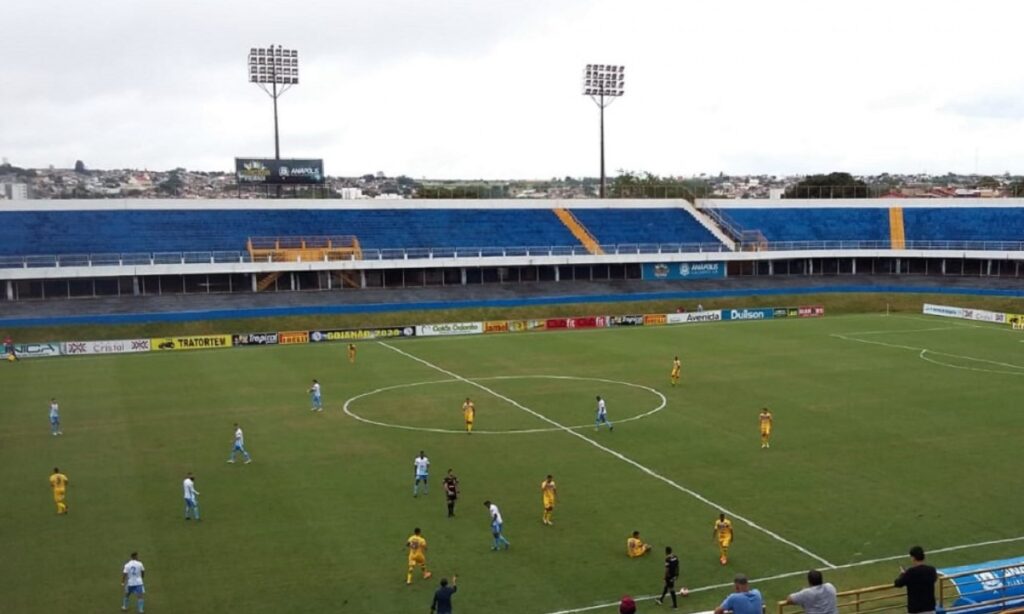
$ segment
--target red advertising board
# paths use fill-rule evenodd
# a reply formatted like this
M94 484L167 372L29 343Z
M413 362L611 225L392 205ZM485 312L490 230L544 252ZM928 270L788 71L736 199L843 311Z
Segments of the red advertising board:
M826 309L821 305L815 305L813 306L804 306L798 307L798 313L799 317L820 317L824 315Z

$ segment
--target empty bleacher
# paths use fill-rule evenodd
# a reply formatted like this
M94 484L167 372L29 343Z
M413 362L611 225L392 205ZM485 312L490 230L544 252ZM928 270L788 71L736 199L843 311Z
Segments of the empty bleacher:
M0 212L0 254L6 255L213 251L245 251L247 238L255 236L356 235L363 249L516 246L573 246L579 243L550 209L372 209L130 210Z
M889 208L731 208L720 210L741 230L760 231L768 242L789 241L842 241L847 240L890 241Z
M583 224L601 245L632 244L720 244L717 238L683 208L649 208L613 209L577 208L571 210L577 219Z
M905 232L907 241L996 241L1017 242L1024 241L1024 208L996 207L958 207L952 206L939 208L907 208L903 210Z

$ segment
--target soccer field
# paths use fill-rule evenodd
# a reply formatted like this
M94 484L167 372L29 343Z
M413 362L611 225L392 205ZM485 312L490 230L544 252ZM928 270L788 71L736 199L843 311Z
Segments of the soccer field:
M682 611L713 608L729 589L718 587L740 571L754 578L794 575L755 583L770 604L803 585L803 571L817 566L841 590L891 581L909 546L919 543L929 550L966 546L928 557L936 565L981 561L1022 553L1024 539L1018 511L1024 503L1024 479L1017 469L1024 415L1018 403L1024 392L1024 333L925 316L854 316L361 343L356 364L348 364L343 343L36 360L0 365L0 477L5 491L0 503L0 612L104 612L120 608L120 567L136 549L146 567L147 612L318 612L426 613L439 578L459 574L456 613L547 613L609 604L624 594L646 596L660 590L663 546L672 545L682 560L681 584L697 590L679 604ZM423 529L432 579L405 586L405 541L415 526ZM733 518L736 536L727 566L720 566L711 526L721 508ZM55 465L70 477L68 516L56 516L47 480ZM195 472L203 522L183 521L181 482L188 471ZM511 550L492 552L485 498L500 505ZM541 524L540 482L550 472L559 486L553 527ZM453 520L447 518L440 480L449 467L460 477L462 492ZM431 461L430 493L412 497L413 459L423 449ZM253 464L228 464L234 422L241 423ZM634 529L656 547L652 555L631 561L624 554L625 540ZM757 416L762 406L772 408L775 426L770 450L760 449ZM615 431L594 431L594 395L604 396ZM51 437L46 416L50 396L60 401L64 436ZM324 413L310 413L306 390L314 377L323 384ZM461 402L470 396L477 406L476 433L463 432ZM684 362L682 383L673 389L668 376L674 354Z

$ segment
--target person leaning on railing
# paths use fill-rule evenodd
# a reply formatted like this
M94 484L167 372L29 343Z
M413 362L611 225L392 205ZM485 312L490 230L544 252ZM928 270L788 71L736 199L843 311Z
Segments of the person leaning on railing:
M763 614L763 601L759 589L750 589L748 578L742 574L737 574L733 581L734 591L722 603L719 607L714 610L714 614L724 614L729 611L735 614Z
M836 589L831 583L824 583L822 573L817 570L810 570L807 575L808 587L788 596L784 603L788 605L796 605L801 607L806 614L837 614L838 611Z
M936 610L935 587L938 577L935 567L925 564L925 554L922 546L915 546L910 549L911 567L907 569L901 568L901 572L894 582L895 588L906 587L907 591L907 614L930 614Z

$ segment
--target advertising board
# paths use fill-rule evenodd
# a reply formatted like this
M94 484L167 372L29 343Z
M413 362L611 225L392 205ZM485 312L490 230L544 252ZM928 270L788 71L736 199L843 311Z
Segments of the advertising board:
M985 611L995 612L1006 609L1008 605L1024 598L1024 557L1013 558L939 569L941 576L949 578L954 585L960 597L953 602L952 606L964 606L1003 599L1014 600Z
M245 333L232 335L232 345L236 346L259 345L272 345L278 343L278 332L264 332L262 333Z
M122 353L149 352L151 348L151 339L132 339L130 340L75 341L63 342L61 346L62 354L69 355L115 354Z
M685 263L642 263L642 280L687 280L718 279L726 277L726 268L724 262L695 262Z
M797 308L798 316L803 318L810 317L820 317L824 316L825 310L824 306L818 305L812 306L801 306Z
M751 309L745 308L740 309L727 309L722 311L722 319L729 321L761 320L768 319L773 319L774 313L774 308L755 308Z
M722 310L713 310L711 311L688 312L667 314L666 318L668 324L679 324L722 321Z
M284 345L310 343L310 333L307 331L283 331L278 333L278 343Z
M547 319L546 326L547 330L568 329L578 329L603 328L608 326L608 316L585 316L581 317L559 318Z
M667 324L667 314L648 314L644 316L644 326L656 326L663 325Z
M938 305L925 303L923 306L923 314L945 317L958 318L964 318L964 309L957 307Z
M415 334L419 336L449 336L458 335L481 334L484 332L484 327L482 322L465 322L461 323L446 323L422 325L416 325Z
M258 158L235 158L236 176L239 185L300 185L323 184L325 176L322 159L280 159Z
M538 331L546 330L546 321L544 320L530 319L532 320L516 320L508 322L510 332L515 332Z
M155 338L151 339L151 350L156 351L166 351L189 350L226 348L232 346L232 335L201 335L199 336L167 337L163 338Z
M308 341L312 343L342 341L355 341L415 336L415 327L409 326L407 327L389 327L353 329L320 330L308 332Z
M15 353L18 358L29 358L52 357L61 355L61 344L58 342L44 342L40 343L15 343L14 346Z
M509 321L489 321L484 323L484 333L507 333L510 329L510 325Z
M615 316L609 316L608 323L609 326L617 327L622 326L640 326L644 325L645 315L617 315Z

